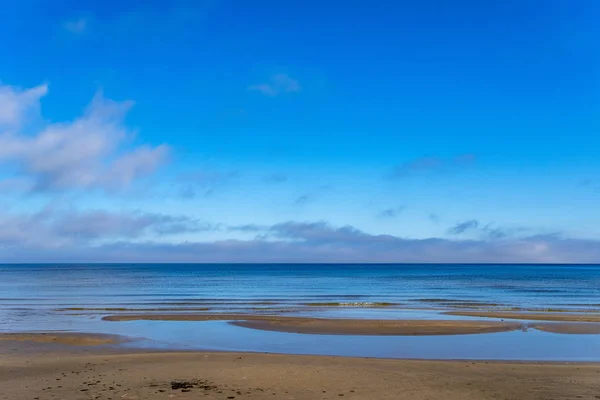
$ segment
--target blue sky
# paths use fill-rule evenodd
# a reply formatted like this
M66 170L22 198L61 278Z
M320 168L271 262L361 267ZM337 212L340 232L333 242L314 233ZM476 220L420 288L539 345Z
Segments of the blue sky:
M496 3L467 0L303 2L210 0L138 1L3 1L0 19L0 247L0 261L91 261L272 262L600 262L600 111L600 5L595 1L528 0Z

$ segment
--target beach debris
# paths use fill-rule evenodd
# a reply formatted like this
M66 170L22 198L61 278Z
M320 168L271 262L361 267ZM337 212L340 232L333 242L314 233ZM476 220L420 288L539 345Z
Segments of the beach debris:
M171 384L171 389L175 390L184 389L189 389L194 387L194 383L187 381L172 381Z
M207 391L215 390L219 389L217 386L213 385L209 382L204 380L198 380L175 380L170 382L170 386L172 390L180 390L183 392L188 392L194 388L201 389Z

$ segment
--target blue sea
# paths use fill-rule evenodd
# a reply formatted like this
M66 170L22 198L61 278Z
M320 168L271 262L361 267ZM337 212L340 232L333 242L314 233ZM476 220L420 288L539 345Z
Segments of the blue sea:
M549 333L530 329L502 333L449 336L384 336L316 335L260 331L229 324L225 321L195 322L149 321L111 322L101 320L105 315L147 312L258 313L337 318L397 319L469 319L443 314L452 310L553 310L600 313L600 265L446 265L258 264L240 265L211 264L83 265L46 264L42 265L0 265L0 332L45 331L53 330L120 334L137 338L131 346L181 350L200 349L397 358L600 361L600 335L576 335Z

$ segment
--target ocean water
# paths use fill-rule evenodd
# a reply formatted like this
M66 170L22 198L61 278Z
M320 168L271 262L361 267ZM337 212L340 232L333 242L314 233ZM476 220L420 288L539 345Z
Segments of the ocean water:
M225 322L102 321L102 316L119 313L160 312L192 312L267 313L321 317L463 319L442 314L451 309L495 309L568 310L600 313L600 265L296 265L207 265L150 264L146 265L0 265L0 332L61 330L114 333L143 338L137 345L173 349L241 350L306 354L326 354L383 357L600 361L600 335L568 335L534 331L454 336L420 337L382 337L310 335L259 331L233 326Z

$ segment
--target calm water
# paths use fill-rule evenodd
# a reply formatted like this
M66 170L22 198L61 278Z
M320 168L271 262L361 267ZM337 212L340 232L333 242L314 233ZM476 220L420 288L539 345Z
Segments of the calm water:
M600 335L562 335L535 331L440 337L366 337L305 335L257 331L233 326L223 322L161 322L153 321L111 322L101 321L101 317L115 312L100 311L56 311L65 308L208 308L208 312L286 312L290 315L309 315L334 317L385 318L452 318L439 313L456 305L480 308L500 308L507 307L600 310L600 266L502 265L155 265L0 265L0 331L47 330L65 330L118 333L151 339L139 345L172 348L194 348L387 357L585 360L600 360ZM398 303L392 307L370 308L363 306L375 302ZM341 303L347 307L313 307L311 303Z

